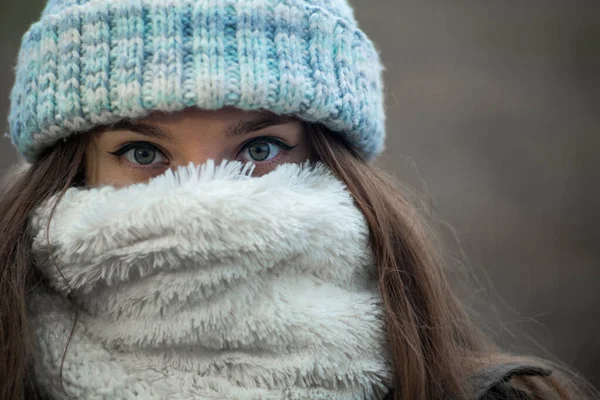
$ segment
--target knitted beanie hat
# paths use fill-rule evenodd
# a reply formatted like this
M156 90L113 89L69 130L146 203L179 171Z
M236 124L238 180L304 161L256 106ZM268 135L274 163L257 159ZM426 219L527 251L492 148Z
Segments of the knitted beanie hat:
M189 107L211 110L232 106L244 110L268 110L278 114L294 115L305 121L318 122L339 133L368 160L382 151L385 134L381 66L378 54L372 43L358 27L351 8L345 0L49 0L39 21L32 25L24 37L16 68L16 81L11 94L10 135L19 152L29 161L35 161L44 150L63 138L126 118L142 118L154 111L172 112Z

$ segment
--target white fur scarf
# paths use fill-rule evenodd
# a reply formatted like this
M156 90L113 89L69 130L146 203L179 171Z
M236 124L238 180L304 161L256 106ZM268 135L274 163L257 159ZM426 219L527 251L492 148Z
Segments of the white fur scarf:
M54 399L73 398L87 399L380 399L386 394L390 373L385 350L380 299L376 286L366 224L344 186L323 166L283 165L268 175L251 178L249 169L239 163L209 164L198 167L190 166L126 188L69 189L49 222L51 206L40 207L32 221L35 263L49 282L30 297L31 319L37 352L34 367L37 384ZM79 310L76 328L66 351L61 375L61 364L74 319L74 303Z

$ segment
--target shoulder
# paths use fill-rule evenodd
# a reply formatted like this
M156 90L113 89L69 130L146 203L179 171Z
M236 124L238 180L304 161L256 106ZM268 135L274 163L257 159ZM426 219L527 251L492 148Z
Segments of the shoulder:
M534 391L536 394L536 398L540 398L539 394L544 392L545 388L536 383L527 384L522 378L543 378L551 375L551 371L545 368L533 365L520 363L507 363L490 366L482 369L472 376L469 382L474 398L478 400L530 400ZM542 395L542 398L550 400L554 398L551 390L547 390L548 396Z
M550 376L552 372L545 368L529 364L514 362L493 365L482 368L472 375L468 382L470 392L473 394L473 399L478 400L529 400L536 399L553 400L559 398L549 385L543 383L541 379ZM384 400L393 400L393 394L391 391ZM538 379L538 382L528 384L526 381Z

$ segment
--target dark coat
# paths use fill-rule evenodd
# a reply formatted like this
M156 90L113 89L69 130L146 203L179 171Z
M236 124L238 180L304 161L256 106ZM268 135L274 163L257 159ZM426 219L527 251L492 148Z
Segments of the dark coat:
M529 400L530 396L517 384L512 381L515 377L531 376L544 377L552 374L549 370L535 366L518 363L506 363L485 368L480 371L469 380L471 391L474 395L474 399L479 400ZM393 392L392 391L384 400L393 400ZM555 399L550 394L548 400Z

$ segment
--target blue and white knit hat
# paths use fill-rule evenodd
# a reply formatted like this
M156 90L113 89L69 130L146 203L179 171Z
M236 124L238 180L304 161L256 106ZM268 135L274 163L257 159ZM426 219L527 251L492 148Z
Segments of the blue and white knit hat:
M382 151L385 132L381 65L378 54L372 43L358 27L351 8L345 0L49 0L39 22L32 25L24 37L16 68L16 81L11 95L10 134L17 149L28 161L35 161L44 150L63 138L126 118L142 118L154 111L175 111L190 107L212 110L230 106L245 110L268 110L278 114L292 114L306 121L319 122L340 133L368 160Z

